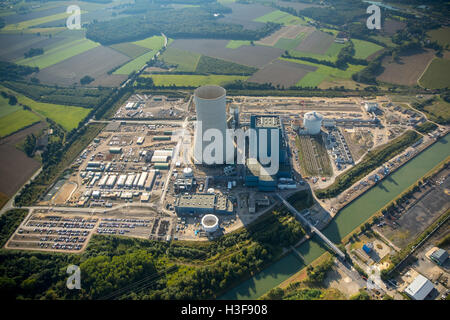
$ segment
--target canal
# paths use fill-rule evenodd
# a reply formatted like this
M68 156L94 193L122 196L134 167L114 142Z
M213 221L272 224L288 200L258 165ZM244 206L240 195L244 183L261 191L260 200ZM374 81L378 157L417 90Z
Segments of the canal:
M362 223L422 177L430 170L450 155L450 149L449 145L450 133L407 163L388 177L340 211L337 215L322 232L333 242L338 243ZM297 248L305 260L301 262L297 256L292 253L285 256L262 271L224 294L220 299L256 299L296 273L319 257L326 251L321 241L314 236L311 240L305 242Z

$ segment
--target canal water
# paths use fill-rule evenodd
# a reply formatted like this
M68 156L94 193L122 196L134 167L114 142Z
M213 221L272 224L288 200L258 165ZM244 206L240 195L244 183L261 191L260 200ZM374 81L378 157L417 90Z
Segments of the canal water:
M407 163L343 209L338 214L322 232L333 242L337 243L388 203L413 184L430 170L450 155L450 133ZM293 253L287 255L251 278L232 289L218 299L256 299L296 273L323 254L326 250L320 239L315 236L310 240L305 242L297 248L303 257L303 261Z

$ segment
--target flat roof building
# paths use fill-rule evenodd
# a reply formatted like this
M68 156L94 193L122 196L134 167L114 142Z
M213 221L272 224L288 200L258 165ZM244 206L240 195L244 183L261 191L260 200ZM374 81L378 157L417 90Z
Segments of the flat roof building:
M233 213L233 205L231 201L225 197L219 195L213 194L185 194L179 196L176 200L175 206L175 210L177 214L206 214L210 213L217 214L229 214Z
M409 286L405 289L405 293L409 296L415 300L424 300L434 288L434 286L432 282L423 276L419 274Z
M446 250L442 249L437 249L430 255L430 259L432 260L439 265L443 265L447 259L448 258L448 254Z

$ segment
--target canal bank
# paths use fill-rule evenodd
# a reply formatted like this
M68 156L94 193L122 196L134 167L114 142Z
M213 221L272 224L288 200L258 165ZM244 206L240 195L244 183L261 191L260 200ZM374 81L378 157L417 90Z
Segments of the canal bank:
M448 134L433 145L418 155L367 192L342 209L322 232L332 241L338 244L347 235L415 182L433 168L450 155L450 134ZM301 262L296 254L290 253L274 263L264 270L224 294L220 299L256 299L268 291L293 275L322 255L326 250L315 235L311 240L306 241L297 248L305 260Z

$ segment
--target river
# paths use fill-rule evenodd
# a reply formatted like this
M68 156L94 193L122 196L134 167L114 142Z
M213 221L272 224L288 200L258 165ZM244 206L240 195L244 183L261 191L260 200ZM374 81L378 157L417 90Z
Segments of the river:
M333 242L338 243L347 235L410 186L450 155L450 149L449 145L450 133L404 165L367 192L342 209L322 232ZM305 242L296 248L305 259L301 262L299 257L292 253L285 256L251 278L232 289L218 299L256 299L296 273L326 252L321 241L314 236L311 240Z

